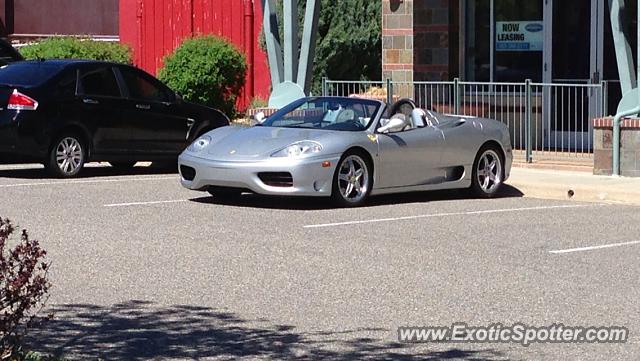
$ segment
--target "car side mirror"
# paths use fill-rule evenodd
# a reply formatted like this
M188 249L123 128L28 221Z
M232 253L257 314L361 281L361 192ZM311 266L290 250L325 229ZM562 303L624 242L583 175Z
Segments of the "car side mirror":
M387 133L399 132L403 130L404 129L406 125L406 121L404 119L398 118L391 118L387 123L379 128L378 127L378 132L386 134Z
M251 120L254 125L261 124L266 120L266 117L264 112L259 112L251 116Z

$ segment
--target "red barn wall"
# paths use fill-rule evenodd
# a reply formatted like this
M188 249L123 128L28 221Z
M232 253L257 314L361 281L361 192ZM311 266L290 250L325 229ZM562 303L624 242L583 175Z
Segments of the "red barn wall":
M246 85L238 105L240 109L244 109L254 97L268 99L270 88L270 79L266 55L260 48L258 41L262 26L262 11L260 1L256 0L120 0L120 40L130 45L134 51L135 64L154 75L162 65L162 59L176 48L184 38L199 34L213 34L227 38L246 55L249 67Z

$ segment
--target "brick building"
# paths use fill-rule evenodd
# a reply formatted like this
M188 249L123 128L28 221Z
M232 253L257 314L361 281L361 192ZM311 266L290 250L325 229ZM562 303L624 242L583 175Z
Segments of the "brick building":
M382 34L383 38L383 77L400 81L445 80L458 76L458 35L459 31L458 18L458 6L457 2L445 0L383 0Z
M0 0L0 37L15 39L19 40L52 35L87 35L98 37L118 39L119 31L119 0Z

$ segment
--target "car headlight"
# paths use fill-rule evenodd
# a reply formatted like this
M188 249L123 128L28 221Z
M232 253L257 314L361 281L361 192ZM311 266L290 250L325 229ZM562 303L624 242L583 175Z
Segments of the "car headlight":
M211 137L207 135L203 135L194 141L187 149L188 151L193 152L198 152L202 150L209 145L211 141Z
M300 142L294 143L276 152L271 155L273 157L297 157L309 154L319 153L322 149L322 147L319 143L310 141L304 141Z

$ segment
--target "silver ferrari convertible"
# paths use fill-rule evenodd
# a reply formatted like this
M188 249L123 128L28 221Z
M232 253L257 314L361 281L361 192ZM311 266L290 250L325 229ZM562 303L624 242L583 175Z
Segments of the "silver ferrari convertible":
M202 135L179 156L179 167L182 185L189 189L209 192L215 197L232 197L245 192L272 195L332 197L340 206L355 206L363 204L370 195L404 192L467 188L478 197L493 197L509 175L512 162L512 149L508 130L505 125L495 120L444 114L418 108L411 100L404 99L389 107L382 101L349 97L307 97L294 102L267 118L257 117L258 124L250 128L233 126L219 128Z

